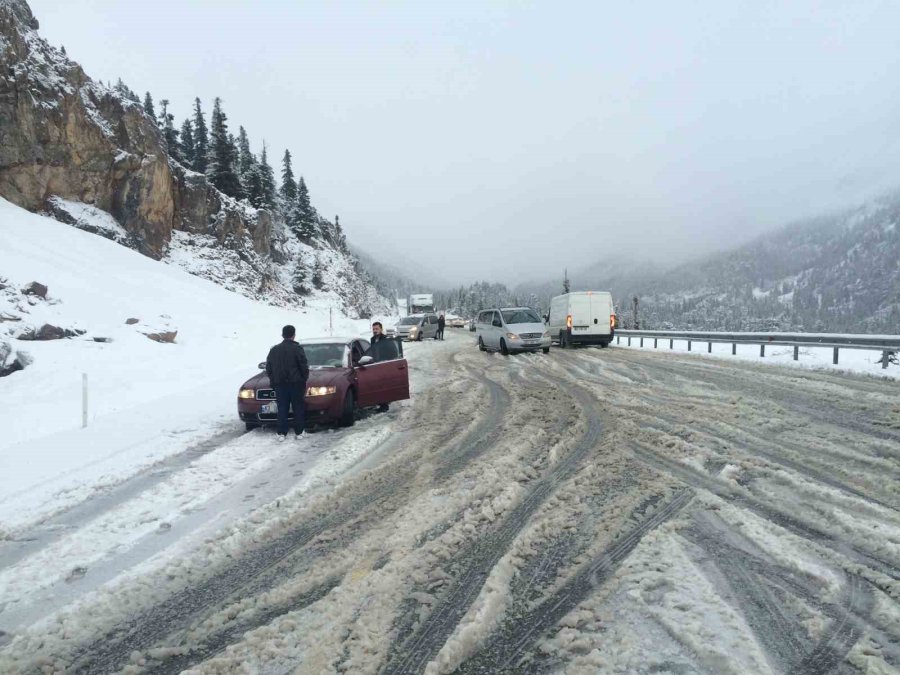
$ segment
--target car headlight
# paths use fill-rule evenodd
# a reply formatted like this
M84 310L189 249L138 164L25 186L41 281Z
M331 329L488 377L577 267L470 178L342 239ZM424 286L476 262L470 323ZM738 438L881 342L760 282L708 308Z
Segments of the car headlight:
M512 333L508 333L507 332L506 337L511 340L518 340L519 338L518 334Z
M256 396L256 391L253 389L241 389L239 392L239 398L244 399L254 399Z
M333 394L337 391L335 386L319 386L317 387L308 387L306 395L310 397L321 396Z
M414 326L412 327L411 327L409 332L412 333L413 333L417 332L418 328L419 327Z
M542 337L547 338L551 337L551 335L549 331L545 331Z

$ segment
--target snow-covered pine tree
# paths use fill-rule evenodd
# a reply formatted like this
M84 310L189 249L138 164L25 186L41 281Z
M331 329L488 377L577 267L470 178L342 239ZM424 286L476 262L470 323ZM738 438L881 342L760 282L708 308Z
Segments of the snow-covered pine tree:
M318 254L315 257L312 278L312 282L315 288L321 290L324 285L324 271L321 260Z
M183 162L189 168L194 166L196 160L195 153L195 149L192 125L190 119L185 119L181 127L179 142L180 150Z
M140 104L140 98L125 84L121 78L118 79L114 89L121 97Z
M168 112L167 108L170 102L167 98L160 100L161 109L158 122L162 129L164 141L168 152L171 157L180 163L184 164L184 158L181 152L178 141L178 132L174 127L174 116Z
M267 149L264 141L259 164L262 184L262 194L263 206L259 208L264 208L275 211L276 207L276 187L274 173L267 159Z
M297 189L298 231L302 241L309 243L320 234L320 229L318 223L318 217L311 203L307 186L304 179L301 175L298 182Z
M292 159L290 151L286 149L283 158L281 180L280 195L284 203L286 209L291 205L295 203L297 199L297 187L292 168Z
M256 159L253 155L250 148L249 139L244 126L239 126L238 143L238 171L239 175L242 179L250 169L252 165L256 163Z
M262 168L257 162L251 165L243 178L243 184L246 198L252 206L258 209L269 209L265 199Z
M156 115L152 97L149 91L147 91L144 98L143 105L145 113L154 120L156 120Z
M237 198L241 197L242 189L235 170L235 152L231 137L228 132L226 116L222 109L220 97L216 97L211 117L208 162L206 174L214 186L226 195Z
M208 162L208 145L209 141L207 128L201 107L201 102L198 96L195 100L193 128L194 152L194 162L192 165L193 170L200 173L206 173Z
M308 270L304 264L302 258L298 257L292 275L292 287L295 293L299 295L306 295L309 293L309 289L307 285L309 274Z

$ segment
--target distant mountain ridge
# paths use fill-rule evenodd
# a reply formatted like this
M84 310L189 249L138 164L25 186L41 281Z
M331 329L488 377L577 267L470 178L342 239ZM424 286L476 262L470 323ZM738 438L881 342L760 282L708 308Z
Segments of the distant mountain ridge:
M792 223L729 251L713 254L666 270L619 260L613 273L605 273L602 262L588 270L571 274L573 290L603 289L612 291L624 324L631 324L631 298L639 297L639 323L646 329L674 328L688 330L778 330L900 333L900 190L870 201L857 208ZM561 292L561 281L550 284L521 286L519 293L550 289L554 295Z

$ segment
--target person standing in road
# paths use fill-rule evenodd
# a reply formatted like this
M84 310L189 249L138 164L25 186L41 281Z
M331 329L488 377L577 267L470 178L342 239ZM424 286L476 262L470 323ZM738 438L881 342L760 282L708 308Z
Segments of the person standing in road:
M383 332L383 326L381 322L376 321L372 324L372 328L373 334L370 342L374 345L382 340L387 339Z
M444 339L445 317L443 313L439 316L438 323L438 331L437 331L439 339L442 340Z
M379 343L389 339L383 332L383 326L381 322L376 321L372 325L373 334L370 343L370 347L366 354L372 356L375 361L379 361L378 354L379 351L376 345ZM379 405L378 412L387 412L389 409L389 405L386 403Z
M277 408L277 431L279 440L285 440L288 430L288 407L293 409L293 426L295 438L300 438L304 430L305 418L305 397L309 372L308 362L303 348L295 342L296 331L294 326L288 325L282 328L283 341L270 349L266 362L266 371L270 380L270 384L275 391Z

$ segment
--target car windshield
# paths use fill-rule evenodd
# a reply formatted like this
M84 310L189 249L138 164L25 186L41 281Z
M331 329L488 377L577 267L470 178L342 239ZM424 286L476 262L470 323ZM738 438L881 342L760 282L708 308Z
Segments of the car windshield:
M400 320L399 325L407 326L412 325L418 325L421 321L423 317L405 317Z
M539 323L542 321L534 311L530 309L517 309L513 310L503 310L501 313L506 324Z
M310 367L342 367L346 364L344 363L345 345L342 343L323 343L321 344L308 344L302 345L306 355L308 363Z

